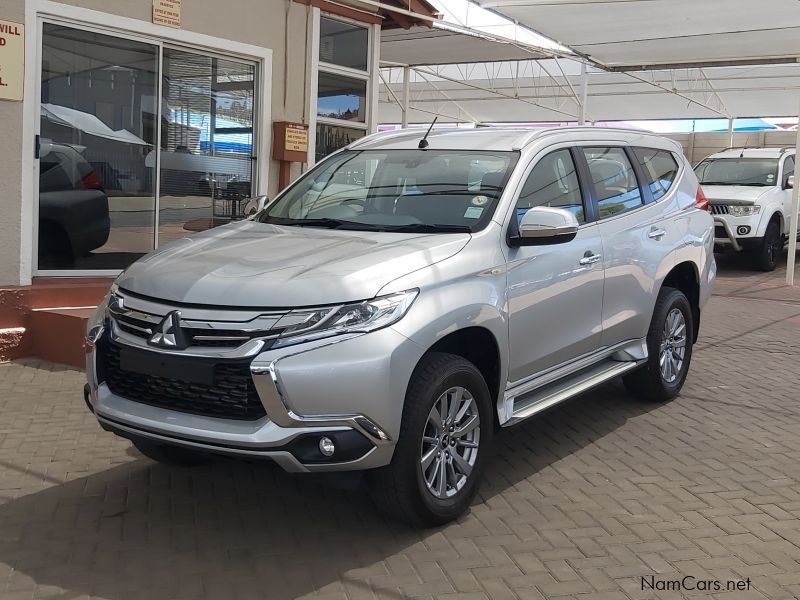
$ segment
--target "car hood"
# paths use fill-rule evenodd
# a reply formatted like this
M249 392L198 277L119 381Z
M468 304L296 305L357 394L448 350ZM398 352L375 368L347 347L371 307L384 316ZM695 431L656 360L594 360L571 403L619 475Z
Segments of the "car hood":
M218 228L174 242L134 263L117 280L123 290L177 303L240 307L289 307L323 305L372 298L392 280L445 259L459 252L471 238L470 234L427 234L351 231L265 224L250 220Z
M714 204L726 203L731 204L753 204L762 196L774 188L768 187L742 186L702 185L703 192L709 201Z

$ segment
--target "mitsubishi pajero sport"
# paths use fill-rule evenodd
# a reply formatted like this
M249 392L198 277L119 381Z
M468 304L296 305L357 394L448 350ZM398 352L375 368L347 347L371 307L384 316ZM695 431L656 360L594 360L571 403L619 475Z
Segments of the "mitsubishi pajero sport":
M381 503L406 520L426 525L448 522L466 510L482 479L495 433L619 375L634 396L661 402L678 395L687 375L703 309L715 276L713 221L693 171L676 143L648 133L580 127L543 130L485 129L424 132L407 130L369 136L326 158L247 220L182 239L139 260L119 276L88 327L86 401L103 428L130 439L144 455L163 462L192 463L209 453L271 459L290 472L366 470L367 485Z

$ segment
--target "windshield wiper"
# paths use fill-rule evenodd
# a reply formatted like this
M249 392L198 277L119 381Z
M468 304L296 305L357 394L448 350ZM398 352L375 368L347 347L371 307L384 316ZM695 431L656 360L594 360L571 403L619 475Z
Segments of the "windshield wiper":
M433 224L416 223L393 226L384 226L379 229L390 232L425 233L471 233L471 227L463 225Z
M375 225L344 220L328 218L308 219L295 219L275 217L269 217L265 222L278 225L282 225L308 227L320 227L332 229L339 229L358 230L373 231L379 229Z

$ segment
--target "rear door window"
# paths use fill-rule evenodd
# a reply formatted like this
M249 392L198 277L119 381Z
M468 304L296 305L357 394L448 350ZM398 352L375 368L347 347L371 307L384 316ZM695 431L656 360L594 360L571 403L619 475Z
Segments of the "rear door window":
M602 219L617 215L642 206L643 202L642 196L634 170L623 148L619 147L586 147L582 149L587 161L597 202L598 217Z
M667 194L677 177L679 166L672 153L668 151L649 148L638 147L633 149L641 167L641 171L646 179L645 183L651 191L653 200L657 201Z

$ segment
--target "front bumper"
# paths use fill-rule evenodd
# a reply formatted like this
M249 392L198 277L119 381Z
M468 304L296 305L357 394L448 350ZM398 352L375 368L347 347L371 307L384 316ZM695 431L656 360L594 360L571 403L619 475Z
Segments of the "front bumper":
M759 244L761 239L758 235L759 222L757 218L747 217L714 216L715 245L722 247L729 247L738 252L750 248Z
M399 431L404 397L410 375L424 350L392 329L388 328L366 334L340 337L286 348L253 353L250 373L267 416L256 420L238 420L198 415L146 404L114 393L98 376L97 344L88 350L86 402L103 428L127 438L176 445L201 451L234 456L271 459L289 472L356 470L379 467L389 463ZM333 439L337 449L332 457L325 457L315 449L322 436Z

